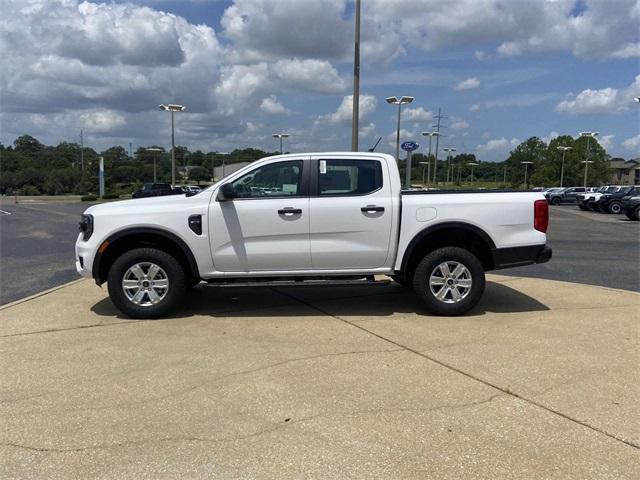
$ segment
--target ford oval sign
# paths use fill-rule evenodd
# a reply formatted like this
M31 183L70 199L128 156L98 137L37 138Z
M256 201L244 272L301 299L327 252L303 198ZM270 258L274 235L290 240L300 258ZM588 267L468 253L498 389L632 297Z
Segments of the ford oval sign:
M406 141L401 144L401 148L405 151L412 151L416 150L419 146L418 144L412 141Z

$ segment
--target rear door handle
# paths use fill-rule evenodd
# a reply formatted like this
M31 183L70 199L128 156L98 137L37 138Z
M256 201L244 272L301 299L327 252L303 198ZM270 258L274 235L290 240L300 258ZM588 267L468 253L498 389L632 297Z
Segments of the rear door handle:
M278 214L282 215L293 214L300 214L302 213L302 209L293 208L287 207L289 208L280 209L278 210Z
M382 212L386 209L384 207L380 206L371 205L367 205L367 206L361 208L362 213L363 212L369 213L378 212Z

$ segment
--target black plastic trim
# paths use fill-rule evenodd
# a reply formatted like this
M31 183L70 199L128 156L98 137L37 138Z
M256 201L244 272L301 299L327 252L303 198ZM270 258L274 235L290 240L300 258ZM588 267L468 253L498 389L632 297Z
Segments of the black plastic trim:
M199 278L199 270L194 256L187 244L179 237L172 233L158 228L139 227L135 227L114 233L102 242L101 246L106 240L109 245L102 253L97 252L92 265L92 276L99 286L105 280L99 279L100 266L104 253L109 251L109 247L118 240L129 235L142 234L153 234L161 236L177 244L188 260L190 270L194 278Z
M410 242L405 251L401 265L401 272L406 272L408 268L411 257L417 245L427 236L443 229L454 228L467 230L480 236L491 250L496 249L495 244L488 234L476 226L462 222L444 222L427 228L418 233Z
M526 246L506 248L492 249L491 253L493 258L494 269L500 269L530 265L536 263L547 263L552 257L552 249L545 245L534 245L530 246Z

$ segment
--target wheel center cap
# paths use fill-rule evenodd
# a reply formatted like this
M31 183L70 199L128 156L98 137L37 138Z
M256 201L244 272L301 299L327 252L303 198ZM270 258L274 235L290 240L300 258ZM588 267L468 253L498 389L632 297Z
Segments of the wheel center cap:
M142 283L143 287L147 288L149 286L149 282L147 281L145 281Z

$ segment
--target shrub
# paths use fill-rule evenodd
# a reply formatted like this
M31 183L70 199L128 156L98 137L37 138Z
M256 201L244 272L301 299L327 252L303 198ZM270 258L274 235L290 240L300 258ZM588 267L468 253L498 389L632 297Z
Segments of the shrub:
M87 194L89 195L84 195L81 197L81 201L95 201L99 198L97 196L92 194Z
M102 196L102 199L106 199L104 200L111 199L119 199L120 195L115 193L107 193Z

